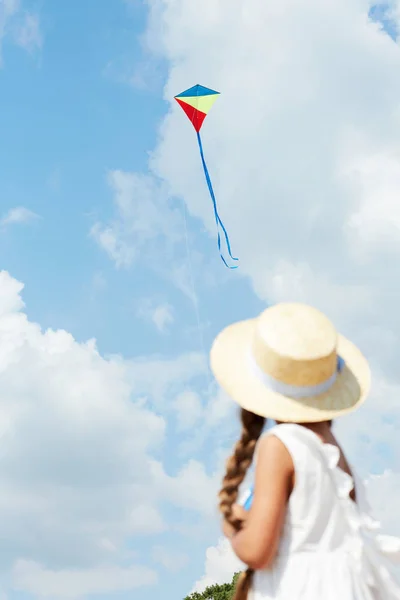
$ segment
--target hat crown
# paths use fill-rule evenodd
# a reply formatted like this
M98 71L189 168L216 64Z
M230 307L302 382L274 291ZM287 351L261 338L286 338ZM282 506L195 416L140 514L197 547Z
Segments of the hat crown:
M337 332L328 318L315 308L306 305L295 303L282 303L269 308L260 315L257 320L253 342L253 355L258 366L264 373L278 381L289 385L302 386L309 386L318 385L329 379L334 373L337 367Z

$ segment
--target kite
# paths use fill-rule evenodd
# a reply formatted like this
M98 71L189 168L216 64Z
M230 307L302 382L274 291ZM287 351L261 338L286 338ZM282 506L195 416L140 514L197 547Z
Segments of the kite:
M230 257L233 261L238 261L238 258L233 257L231 251L231 247L228 234L218 212L217 204L211 180L205 160L201 138L200 134L200 130L207 115L212 106L220 93L200 85L196 85L174 97L184 111L193 125L196 132L202 164L209 191L213 204L214 214L217 227L218 241L218 247L221 258L226 267L233 269L237 268L237 265L230 266L225 259L221 247L221 241L220 228L224 235L227 249Z

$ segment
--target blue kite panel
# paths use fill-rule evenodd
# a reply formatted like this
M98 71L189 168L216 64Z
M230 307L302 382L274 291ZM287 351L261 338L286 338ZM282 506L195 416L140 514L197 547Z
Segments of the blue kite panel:
M178 98L181 97L189 97L198 96L213 95L218 94L220 93L209 88L207 88L198 84L186 90L177 96Z

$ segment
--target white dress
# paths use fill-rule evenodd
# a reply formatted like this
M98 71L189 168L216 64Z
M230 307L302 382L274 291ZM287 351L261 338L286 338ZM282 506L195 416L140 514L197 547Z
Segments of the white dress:
M400 564L400 539L379 534L379 522L371 518L362 482L355 478L354 485L352 478L338 467L340 454L335 446L325 444L311 431L302 426L291 424L280 424L263 435L275 435L284 443L293 460L296 478L295 487L290 498L283 532L277 556L271 569L255 572L249 600L400 600L400 586L391 572L395 566ZM357 504L352 501L349 494L355 484Z

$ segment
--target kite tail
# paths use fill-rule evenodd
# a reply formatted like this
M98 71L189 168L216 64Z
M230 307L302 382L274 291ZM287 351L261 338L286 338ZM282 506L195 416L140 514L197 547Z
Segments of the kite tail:
M232 266L228 265L222 253L221 247L221 243L220 228L222 229L225 238L226 244L230 258L234 261L238 261L238 259L233 256L231 251L231 247L228 234L224 225L218 213L217 203L209 174L206 164L202 144L201 137L199 132L197 132L197 136L200 152L203 167L208 187L213 204L215 218L217 226L218 242L218 247L220 254L222 260L226 267L232 269L236 269L237 265Z

